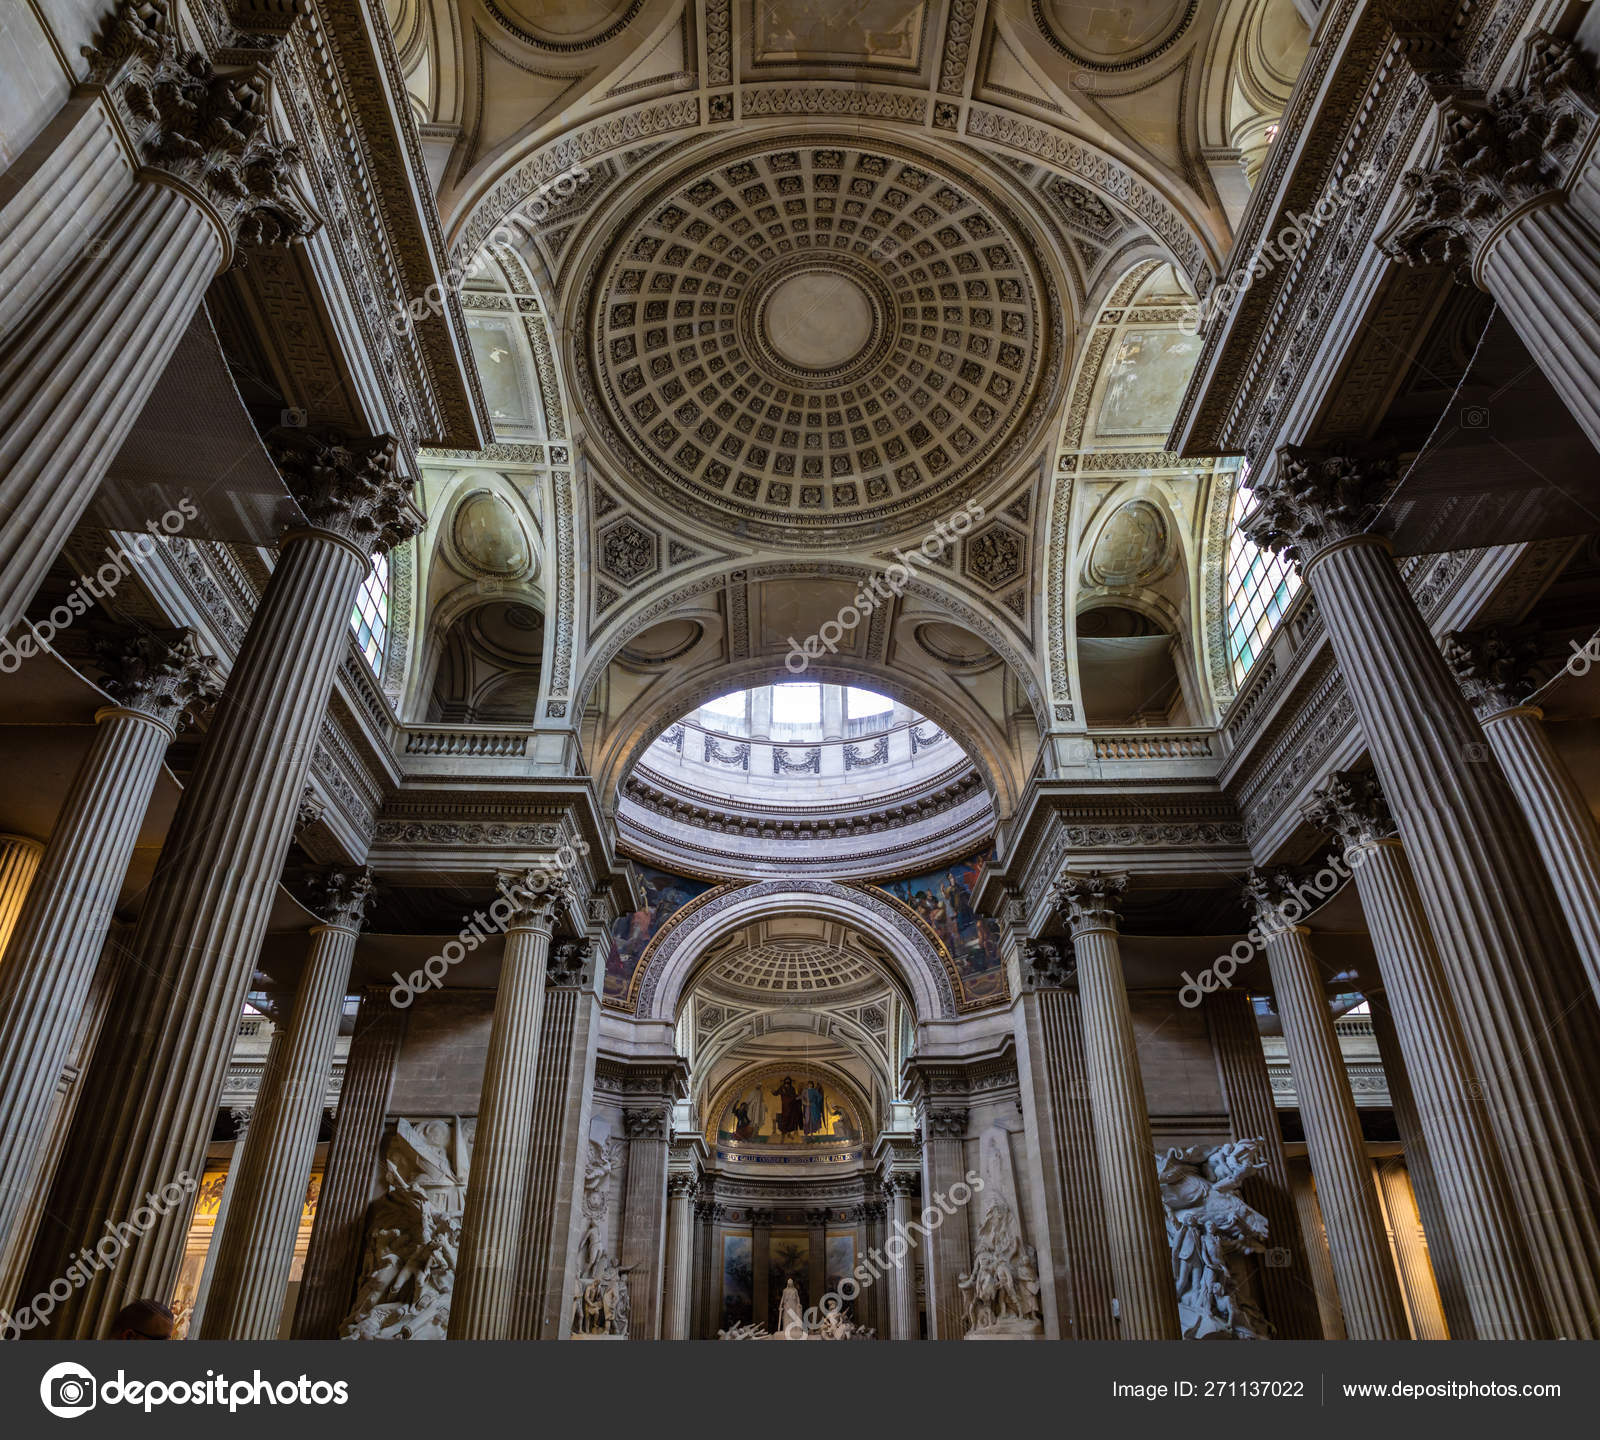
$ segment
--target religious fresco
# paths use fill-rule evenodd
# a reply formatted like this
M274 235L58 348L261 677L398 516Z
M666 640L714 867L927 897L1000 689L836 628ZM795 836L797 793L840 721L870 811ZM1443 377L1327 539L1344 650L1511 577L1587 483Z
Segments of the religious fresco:
M645 894L645 904L640 910L618 916L612 923L606 962L604 996L609 1001L626 1004L641 959L650 942L670 918L686 904L713 887L709 883L678 876L636 862L635 867L640 876Z
M719 1329L751 1324L753 1317L753 1240L749 1234L724 1234L723 1254L722 1317Z
M863 1132L853 1106L827 1079L801 1069L769 1075L733 1095L718 1124L717 1144L734 1149L749 1147L803 1147L813 1145L839 1146L859 1143Z
M935 934L953 962L961 999L971 1005L1005 999L1006 993L999 922L989 917L975 914L971 900L993 855L991 850L922 875L885 883L878 887L914 910Z
M851 1232L828 1232L825 1241L825 1291L838 1295L840 1283L848 1278L852 1278L855 1267L855 1235ZM842 1307L846 1316L854 1314L854 1301L843 1301L841 1296Z

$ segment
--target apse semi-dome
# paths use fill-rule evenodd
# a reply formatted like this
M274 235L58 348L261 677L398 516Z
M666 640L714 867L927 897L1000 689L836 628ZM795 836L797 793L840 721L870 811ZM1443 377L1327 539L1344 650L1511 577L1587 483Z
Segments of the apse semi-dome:
M998 197L920 154L846 137L821 137L790 148L747 145L653 192L627 221L585 282L579 388L601 435L633 476L670 503L739 523L746 533L782 545L814 543L826 532L904 523L952 504L969 481L1018 458L1044 417L1035 401L1052 366L1052 322L1040 271L1023 228Z

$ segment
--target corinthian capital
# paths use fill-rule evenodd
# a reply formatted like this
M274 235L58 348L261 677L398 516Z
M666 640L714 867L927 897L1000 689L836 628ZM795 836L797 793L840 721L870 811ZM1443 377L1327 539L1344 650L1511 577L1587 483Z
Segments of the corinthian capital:
M1055 904L1073 936L1091 930L1115 930L1119 928L1121 899L1129 880L1126 874L1094 871L1078 873L1068 872L1057 880L1054 891Z
M1470 279L1482 256L1484 243L1518 208L1564 188L1598 118L1594 77L1574 44L1542 31L1529 38L1521 84L1488 95L1438 75L1428 76L1440 107L1438 155L1430 167L1411 170L1401 181L1410 199L1410 211L1383 244L1387 254L1407 265L1449 265L1457 268L1462 279Z
M361 929L374 892L374 878L370 868L364 866L356 869L331 868L311 877L309 907L329 925L356 931Z
M87 83L104 89L110 97L142 162L169 174L206 207L229 236L243 245L287 244L312 234L318 226L289 192L288 178L299 161L297 146L269 139L271 72L261 64L219 72L204 54L183 48L173 26L170 0L121 0L93 46L83 48L90 65Z
M571 882L558 872L534 866L524 871L502 872L496 876L496 885L502 898L496 904L503 909L509 907L507 928L535 928L550 932L561 909L567 904L572 892Z
M1386 800L1376 775L1370 771L1338 771L1331 774L1321 787L1313 791L1313 799L1303 812L1309 822L1342 841L1346 847L1385 839L1395 835L1396 828Z
M1470 632L1457 631L1446 633L1441 642L1441 651L1469 701L1481 716L1520 706L1537 687L1534 671L1539 655L1538 645L1530 639L1512 640L1496 627L1491 626Z
M97 662L106 673L102 686L122 707L148 715L174 731L185 721L191 721L215 700L222 686L216 658L202 653L194 630L182 629L165 634L143 629L128 637L96 637Z
M1332 544L1366 532L1372 526L1395 479L1392 461L1323 454L1290 445L1280 451L1274 475L1254 489L1255 503L1240 526L1248 538L1263 549L1280 551L1303 567Z
M388 435L358 440L332 431L289 428L274 430L268 439L273 457L311 526L338 536L370 555L385 550L417 533L426 519L412 498L414 481L398 472L398 442Z
M547 961L547 987L555 989L583 989L591 976L591 964L594 954L594 941L583 939L553 946Z
M1024 989L1030 991L1064 989L1074 985L1076 973L1074 961L1070 950L1064 955L1059 946L1042 942L1033 942L1024 946L1022 953L1022 983Z
M1245 901L1251 906L1256 927L1267 936L1295 929L1322 898L1310 891L1310 886L1300 883L1292 871L1284 867L1263 868L1258 866L1247 875L1243 887Z

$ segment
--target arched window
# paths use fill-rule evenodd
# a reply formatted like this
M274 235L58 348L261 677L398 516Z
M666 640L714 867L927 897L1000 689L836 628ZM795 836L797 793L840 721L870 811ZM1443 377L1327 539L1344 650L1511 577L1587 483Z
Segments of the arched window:
M371 568L357 595L350 622L360 648L374 674L381 674L389 627L389 568L386 554L374 554Z
M1263 551L1246 537L1240 525L1253 506L1254 496L1248 485L1248 462L1240 469L1231 507L1226 592L1229 661L1235 684L1241 683L1257 659L1300 585L1299 572L1279 553Z

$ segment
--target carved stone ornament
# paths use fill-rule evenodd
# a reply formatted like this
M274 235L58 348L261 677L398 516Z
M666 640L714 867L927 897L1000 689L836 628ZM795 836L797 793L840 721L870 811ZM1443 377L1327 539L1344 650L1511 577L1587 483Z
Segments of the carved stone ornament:
M625 1109L624 1119L627 1136L629 1140L666 1140L669 1134L670 1112L665 1108Z
M1076 983L1075 960L1069 948L1065 953L1058 945L1036 942L1025 946L1022 953L1022 981L1024 989L1032 991L1074 988Z
M1302 811L1307 821L1339 839L1345 847L1374 843L1395 836L1396 827L1376 774L1371 771L1339 771L1331 773L1322 786L1313 791L1313 799Z
M1117 930L1120 922L1120 903L1128 882L1127 874L1094 871L1078 873L1068 872L1058 879L1054 888L1055 905L1073 935L1093 930Z
M1265 550L1279 551L1304 567L1324 550L1340 541L1364 534L1372 527L1395 480L1393 461L1316 453L1297 446L1285 446L1280 452L1274 473L1254 490L1255 504L1240 525L1247 538Z
M1441 640L1441 652L1480 717L1522 705L1537 687L1535 671L1539 658L1539 645L1531 638L1514 639L1493 625L1473 632L1452 631Z
M631 1302L627 1270L618 1267L610 1252L608 1213L612 1177L620 1163L625 1141L610 1135L603 1140L590 1139L583 1184L584 1226L578 1249L578 1262L572 1302L572 1333L574 1338L627 1337L630 1322Z
M1266 1168L1259 1152L1263 1139L1240 1139L1223 1145L1172 1149L1156 1154L1157 1176L1164 1208L1183 1339L1268 1339L1274 1331L1260 1309L1253 1256L1266 1252L1269 1226L1266 1217L1246 1203L1237 1192L1245 1180Z
M332 533L370 555L386 551L419 532L426 518L413 499L414 481L398 472L399 441L389 435L358 439L334 430L284 427L273 431L268 440L273 458L312 528Z
M296 145L269 139L271 72L262 62L218 72L204 54L182 48L175 31L170 0L122 0L104 24L97 43L82 50L90 65L86 83L104 89L110 96L141 161L172 176L201 201L239 245L285 245L314 234L319 222L305 212L289 190L289 176L300 159Z
M566 989L584 989L593 973L591 967L595 949L593 940L578 940L553 946L548 959L546 983L549 988Z
M385 1150L385 1193L372 1207L363 1260L362 1278L351 1310L340 1326L340 1337L347 1340L446 1339L470 1161L470 1121L431 1119L414 1124L402 1117Z
M326 811L326 803L317 793L314 787L308 784L304 789L296 813L295 828L296 834L307 829L321 821Z
M143 628L129 637L95 637L97 662L106 673L101 685L122 707L146 714L175 731L184 723L190 723L218 697L222 683L215 657L201 653L194 630L184 629L163 634Z
M524 871L502 872L496 876L496 887L504 903L511 907L506 923L507 928L524 928L541 929L548 933L571 897L571 883L565 876L543 867L533 867Z
M374 877L370 868L364 866L356 869L331 868L316 875L311 879L309 907L330 926L359 931L364 923L366 911L372 900L374 891Z
M1593 75L1574 43L1541 31L1529 38L1523 85L1486 95L1460 84L1445 86L1438 76L1431 77L1439 99L1439 154L1431 167L1410 170L1401 182L1410 200L1410 211L1382 248L1405 265L1452 265L1462 280L1472 279L1488 238L1521 207L1563 189L1593 131L1598 113Z
M1328 897L1317 894L1299 882L1294 872L1285 867L1258 867L1250 871L1242 887L1246 902L1252 907L1255 924L1264 935L1269 936L1295 929L1312 909Z

